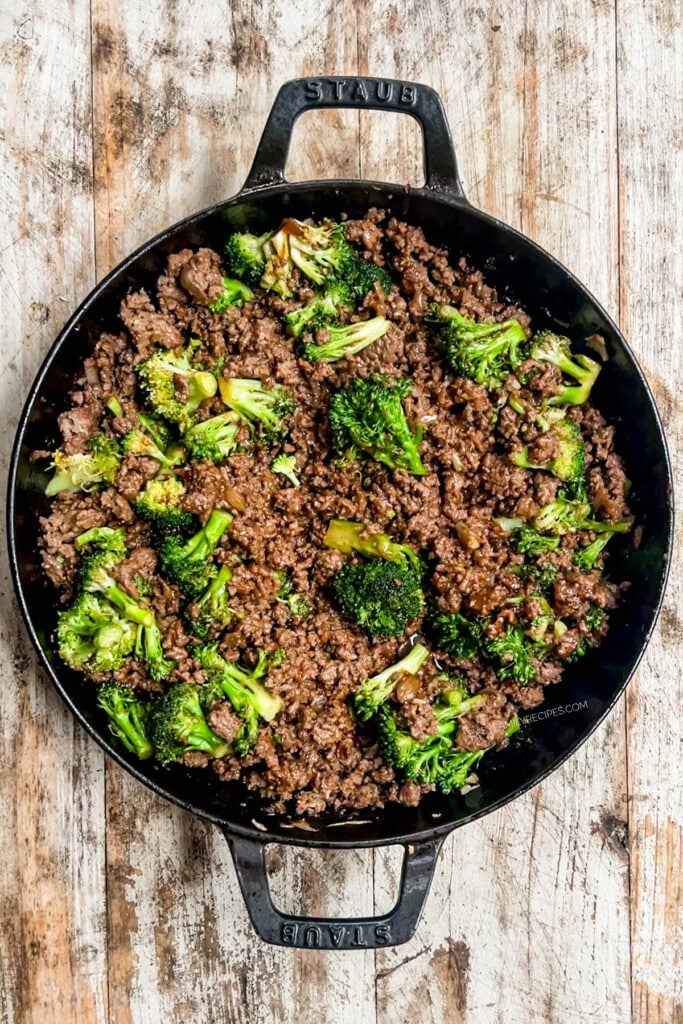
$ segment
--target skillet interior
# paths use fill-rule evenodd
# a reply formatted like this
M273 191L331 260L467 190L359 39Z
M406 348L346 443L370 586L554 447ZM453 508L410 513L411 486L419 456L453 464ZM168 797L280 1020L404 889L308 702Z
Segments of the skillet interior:
M245 194L179 224L143 247L103 281L70 321L48 356L31 392L18 433L10 476L9 505L10 557L24 617L50 676L72 711L105 749L138 778L159 793L190 810L255 839L314 845L356 846L412 840L427 833L444 832L501 805L539 781L579 746L614 703L637 663L654 624L665 583L672 526L670 466L657 412L642 374L613 323L581 285L551 257L515 231L462 202L446 202L425 191L356 182L275 187ZM594 390L595 404L618 429L618 446L633 484L632 506L643 537L637 550L631 537L615 537L610 546L610 575L615 581L631 581L600 648L566 670L562 683L548 688L544 709L580 705L573 711L527 725L504 752L485 758L480 771L481 786L464 797L429 796L417 809L392 806L380 812L360 812L363 824L329 827L330 822L316 821L317 833L284 827L264 814L259 801L236 784L219 783L211 772L195 773L181 767L163 768L113 749L103 718L94 705L95 688L59 662L50 642L57 611L56 596L42 574L37 550L38 516L47 512L44 469L28 460L31 450L58 446L57 419L73 377L101 330L116 329L120 299L130 288L152 287L169 253L185 246L208 245L220 251L231 228L275 223L284 215L337 217L341 211L357 216L373 205L386 207L413 223L422 225L429 241L449 246L453 258L465 253L503 293L515 299L533 316L533 327L554 326L579 339L597 332L604 336L610 356ZM254 819L266 825L266 833L253 827Z

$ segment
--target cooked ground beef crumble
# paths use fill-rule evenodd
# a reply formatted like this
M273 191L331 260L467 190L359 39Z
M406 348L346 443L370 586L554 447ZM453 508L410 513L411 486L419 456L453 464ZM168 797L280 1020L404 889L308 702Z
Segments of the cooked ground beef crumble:
M560 371L546 364L535 364L527 386L512 378L496 393L447 372L423 319L431 302L448 302L476 320L501 321L514 316L528 330L529 318L522 309L501 303L480 273L428 243L419 229L372 209L363 220L348 221L348 237L366 257L389 270L395 283L388 296L376 289L366 297L360 315L386 315L391 325L385 336L352 358L312 365L298 356L297 343L285 333L282 316L311 295L310 285L298 278L294 301L258 289L254 300L216 316L207 306L221 293L222 259L215 251L185 249L170 256L153 297L142 291L127 295L120 308L124 331L99 337L60 419L64 452L79 452L97 430L120 437L136 425L140 399L134 366L159 346L171 348L199 338L196 359L228 376L252 378L288 387L296 406L282 451L296 453L301 486L295 489L270 469L274 451L257 446L251 454L235 454L218 466L207 461L187 462L179 471L186 488L184 507L205 522L213 508L231 510L235 521L222 540L215 558L234 565L230 603L239 616L219 643L225 658L250 662L256 650L286 650L284 662L269 672L268 687L283 698L283 713L261 729L255 748L241 759L230 755L210 764L224 780L238 777L266 798L274 810L304 815L336 809L378 807L390 800L415 805L428 787L402 783L382 762L371 737L349 717L346 700L360 680L399 660L408 638L374 639L339 616L330 596L330 583L345 556L322 545L331 518L361 521L421 553L434 566L429 588L444 611L491 616L493 634L523 614L533 617L534 585L511 571L522 563L494 516L530 518L555 497L560 482L548 472L524 470L511 463L508 455L526 445L534 461L552 459L551 439L533 426L542 402L560 390ZM485 693L486 702L460 719L458 746L471 751L505 742L506 727L516 710L538 705L587 629L583 617L591 604L609 612L619 593L599 571L582 572L572 563L573 550L593 536L580 531L563 535L558 551L544 557L559 568L551 600L554 613L571 623L550 659L539 662L535 682L522 688L512 679L501 680L489 662L442 657L396 690L402 721L418 740L434 729L430 700L442 688L437 675L442 668L460 676L472 693ZM179 591L160 576L150 530L130 505L159 467L153 458L126 456L113 486L96 493L61 493L54 500L50 515L41 520L43 566L64 602L71 600L78 557L73 539L90 526L125 526L129 557L117 570L118 581L135 596L135 574L153 575L155 590L150 602L162 631L165 653L179 664L170 681L202 679L202 672L193 658ZM424 426L420 452L428 472L420 477L370 461L338 467L331 456L327 413L332 394L355 378L377 372L410 378L415 386L405 405L409 421ZM568 411L585 438L587 487L594 511L610 523L626 515L624 469L613 447L613 429L588 402ZM306 619L295 619L277 598L277 571L291 573L294 587L314 609ZM114 677L143 691L161 690L131 658ZM223 706L210 711L211 727L230 743L239 725L233 713ZM501 402L514 386L527 409L523 417ZM219 395L203 404L202 418L225 411ZM104 405L113 394L119 397L124 415L113 418ZM184 761L195 768L209 765L205 754L191 754Z

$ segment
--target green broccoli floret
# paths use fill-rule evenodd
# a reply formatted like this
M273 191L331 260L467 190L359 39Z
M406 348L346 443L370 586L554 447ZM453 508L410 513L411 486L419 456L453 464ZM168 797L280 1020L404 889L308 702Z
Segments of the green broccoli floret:
M183 349L170 350L166 349L158 349L148 358L137 365L136 369L144 396L156 414L171 422L177 423L181 430L187 430L196 420L195 413L203 401L214 396L217 390L217 381L212 373L194 367L191 362L191 356L196 345L192 343ZM181 401L176 396L176 378L183 378L187 383L188 396Z
M344 327L337 327L333 325L326 326L322 332L327 336L318 343L305 344L302 349L302 357L311 363L322 362L335 362L342 358L357 354L369 345L383 337L389 328L389 321L380 315L368 320L356 322Z
M412 382L406 378L392 379L380 374L375 374L368 378L354 378L351 383L334 395L330 405L329 420L333 435L334 446L341 461L347 463L356 459L361 455L382 463L393 469L399 468L415 475L424 475L426 471L419 454L419 447L422 437L422 426L411 431L402 402L412 392Z
M182 449L175 448L170 456L160 449L151 436L145 431L138 428L134 428L124 436L121 446L124 453L156 459L165 469L172 469L182 461Z
M139 516L151 525L157 534L175 533L190 529L195 521L194 515L183 508L181 502L186 492L184 484L176 477L156 478L149 481L140 495L133 502L133 506Z
M433 608L425 622L425 630L437 648L454 657L468 659L476 657L485 638L483 620L477 619L469 619L459 613L450 613Z
M347 554L357 553L367 558L378 558L395 562L408 561L417 575L422 578L425 572L425 565L409 546L394 542L387 533L368 533L365 524L347 520L332 519L323 540L324 545Z
M133 652L136 638L136 626L122 615L108 602L90 593L81 593L68 609L60 612L58 617L57 636L59 654L63 661L72 668L87 673L112 672L120 668L128 656Z
M606 545L614 534L628 532L633 524L633 518L628 518L615 523L602 523L598 524L601 530L597 538L584 547L577 549L573 557L574 562L583 572L588 573L594 568ZM588 528L595 529L595 523L593 526Z
M265 270L266 256L264 248L271 237L271 231L259 236L248 233L235 233L228 240L226 247L226 253L229 267L232 273L253 288L258 286Z
M109 719L109 728L113 735L117 737L128 751L137 755L140 760L148 759L153 753L153 747L146 731L146 726L149 710L148 704L138 699L131 688L112 681L104 684L98 688L97 701Z
M583 404L588 398L601 368L598 362L583 354L572 354L570 339L548 331L544 331L535 335L531 342L530 357L535 360L549 363L556 366L567 376L577 381L576 385L564 386L559 394L549 399L549 405Z
M133 578L136 591L141 598L150 598L154 596L155 591L153 582L148 578L139 573L136 573Z
M590 509L588 502L571 500L561 491L552 502L543 507L534 520L534 525L539 532L561 535L582 529Z
M340 610L345 617L377 638L403 635L409 623L420 617L424 610L424 598L420 578L409 561L393 562L378 559L364 562L347 563L335 575L333 585L335 599Z
M82 533L75 538L74 543L75 548L79 551L91 543L101 550L105 550L116 556L117 560L123 560L127 553L125 529L121 528L103 527L94 527Z
M269 723L279 714L283 706L282 699L269 691L261 681L268 671L268 657L260 651L256 666L251 670L226 660L220 654L216 645L206 645L196 649L195 654L208 675L209 691L213 699L228 699L244 725L232 744L233 751L240 756L248 752L256 742L259 726L259 718Z
M49 468L55 470L45 489L46 496L51 497L63 491L74 492L80 490L89 492L114 483L121 460L120 446L114 439L98 434L89 439L86 453L66 454L60 450L54 452Z
M146 413L138 413L138 420L141 426L149 435L158 449L168 455L168 450L173 444L174 439L169 426L164 420ZM172 452L172 455L178 453ZM182 461L181 457L178 461Z
M275 458L271 464L271 472L280 474L286 477L292 485L296 488L300 487L301 482L296 474L297 467L296 464L296 456L283 453Z
M283 387L265 388L260 380L233 378L222 378L220 382L220 391L224 403L230 407L237 416L248 424L252 434L268 445L272 445L286 433L285 419L294 411L294 404L287 390Z
M531 637L527 636L521 626L509 624L503 635L493 640L487 639L484 643L483 649L488 657L498 662L498 673L501 679L512 677L518 683L523 686L533 682L537 674L532 658L535 642Z
M378 283L386 295L390 290L391 280L387 272L373 263L363 259L355 248L348 242L346 225L326 220L321 226L303 222L290 222L297 228L290 233L291 259L308 278L318 285L331 281L343 283L360 300Z
M416 644L402 659L375 676L363 679L358 688L350 698L350 705L354 715L360 721L366 722L372 719L381 705L390 698L398 682L400 676L407 673L416 676L429 656L429 651L422 645Z
M375 721L380 755L386 764L398 770L407 780L423 785L436 784L442 792L447 794L464 786L472 769L484 755L485 750L473 752L458 750L453 739L459 716L483 704L483 696L470 697L465 690L459 687L452 690L445 690L432 708L438 724L437 733L419 741L414 739L408 731L399 727L394 710L386 703L379 707Z
M540 464L532 462L529 457L528 447L510 455L510 459L515 465L528 469L549 471L565 483L566 488L573 495L579 496L585 494L585 446L579 427L570 420L560 419L548 432L556 438L558 450L554 458L546 463Z
M252 289L248 286L240 281L223 276L222 281L223 290L218 298L207 305L211 312L218 315L224 313L229 307L238 307L242 306L244 302L253 300L254 294Z
M230 596L228 590L228 586L233 574L227 565L222 565L215 577L201 596L194 604L193 610L196 615L188 617L192 633L201 639L206 639L223 631L229 626L235 615L230 606Z
M213 758L224 757L230 750L230 744L213 732L206 719L202 705L203 688L187 682L173 684L154 704L151 719L151 733L156 759L163 765L179 760L183 754L191 752L202 752Z
M197 423L188 430L184 436L184 442L191 457L195 459L206 459L218 465L236 451L240 425L237 416L232 412L226 412Z
M284 318L288 333L295 338L299 338L302 334L312 333L321 328L336 325L342 308L353 309L354 305L353 297L349 289L341 283L335 283L329 285L324 292L314 295L305 305L286 314Z
M275 575L280 584L276 596L276 601L287 605L292 615L302 618L306 617L312 612L312 607L299 593L294 590L293 583L290 575L284 572L277 571Z
M519 321L512 319L500 323L486 324L478 323L464 316L454 307L447 305L432 305L427 318L435 325L446 363L451 371L459 376L471 379L490 390L500 386L511 372L524 360L526 353L526 335Z
M527 563L511 568L511 572L523 580L529 580L533 581L537 590L541 592L546 592L552 589L556 581L558 570L558 566L551 562L541 565L533 563ZM541 538L546 541L549 538Z
M604 621L604 612L595 605L590 605L584 616L584 622L587 628L592 632L599 630L602 626Z
M87 531L77 539L76 546L95 542L100 548L82 558L78 575L80 587L84 592L101 596L122 614L124 618L138 627L135 638L135 654L145 665L152 679L158 682L167 678L175 667L175 663L165 658L161 644L161 635L153 611L143 606L122 589L112 574L114 567L126 558L126 547L121 548L120 539L115 537L122 531L99 527L94 531ZM88 537L94 533L105 537Z
M560 542L559 536L544 536L532 527L527 526L523 526L513 532L512 541L513 545L519 554L525 554L534 557L557 550L559 546Z
M159 552L162 571L169 581L177 586L189 600L198 600L216 575L218 570L211 560L214 552L224 533L232 523L234 517L224 510L213 510L206 524L186 542L175 536L166 537L161 544Z

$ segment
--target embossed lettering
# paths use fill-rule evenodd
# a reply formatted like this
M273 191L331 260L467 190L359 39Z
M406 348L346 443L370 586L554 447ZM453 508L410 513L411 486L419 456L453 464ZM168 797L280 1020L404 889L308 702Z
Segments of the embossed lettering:
M376 88L376 96L379 101L384 102L390 101L391 99L393 88L392 83L384 81L378 81Z
M345 931L345 926L336 925L330 925L329 929L331 942L333 946L338 947L340 946L343 940Z
M309 81L305 83L305 99L313 101L319 101L322 97L322 91L320 82L316 81Z
M333 83L334 91L334 96L336 100L340 101L343 97L343 90L347 83L344 79Z
M354 928L353 945L362 947L367 945L364 934L363 926L357 925Z
M292 923L287 923L282 926L281 934L282 942L288 945L292 945L296 943L297 933L297 925Z
M375 927L375 939L378 945L383 945L389 943L391 936L391 925L379 925Z
M359 81L354 83L354 87L353 92L351 98L354 101L362 100L367 102L367 93L365 87L363 83Z
M319 927L315 926L309 926L304 933L304 943L306 947L319 947L321 942L321 932Z
M407 85L402 85L400 93L400 102L407 105L414 105L416 98L414 87Z

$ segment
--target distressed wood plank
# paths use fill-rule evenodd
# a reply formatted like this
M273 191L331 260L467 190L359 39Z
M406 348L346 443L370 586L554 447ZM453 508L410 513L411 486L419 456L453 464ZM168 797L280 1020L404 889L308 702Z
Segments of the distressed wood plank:
M621 290L621 323L643 365L663 418L671 451L680 509L682 472L683 404L678 393L683 374L683 351L678 336L683 317L680 197L683 191L683 151L681 147L681 111L683 107L683 23L680 6L671 1L648 5L618 0L618 75ZM683 694L680 669L683 626L681 621L683 537L679 526L676 537L670 582L658 629L628 694L629 826L634 1024L680 1024L683 1020L683 799L679 783L681 759L680 722Z
M330 72L356 70L356 36L342 9L327 0L314 6L232 3L222 16L211 6L155 0L121 5L108 0L93 0L97 267L100 275L134 247L169 222L231 194L240 187L279 83L315 67ZM222 835L148 795L114 766L107 767L109 958L112 1020L120 1024L142 1024L162 1018L205 1023L207 995L214 1020L258 1024L285 1018L289 1006L297 1005L302 1023L333 1017L341 1023L374 1022L373 957L311 954L263 946L252 933ZM373 875L355 858L314 853L302 863L296 850L278 850L274 859L274 884L317 913L343 904L347 912L356 913ZM358 117L331 112L303 120L297 129L288 171L290 178L358 173Z
M409 946L377 953L378 1022L402 1018L470 1024L556 1024L592 1020L623 1024L630 1020L628 907L628 873L624 852L615 834L625 817L624 706L620 707L577 757L532 793L447 840L421 930ZM566 262L613 311L617 303L614 10L610 4L528 3L523 7L491 10L469 3L461 13L466 32L449 34L448 46L443 45L444 11L441 5L392 5L392 37L374 36L363 70L423 79L440 91L448 112L468 197L477 205L526 231ZM363 145L363 173L372 176L378 165L396 163L396 138L376 132ZM376 892L396 887L396 866L377 854ZM417 153L406 148L406 135L399 136L398 157L402 175L418 175ZM363 6L366 32L386 5ZM395 57L396 38L401 37L400 60ZM423 54L435 55L425 68Z
M104 904L104 789L101 753L74 723L38 666L18 616L3 550L0 602L0 850L0 1017L1 1024L49 1024L66 1020L104 1022L107 1018L105 909ZM6 6L0 14L0 81L4 103L0 150L0 206L9 213L0 271L4 331L0 405L3 410L3 440L0 452L2 486L4 492L11 440L27 389L42 358L67 316L94 283L93 242L89 6L84 0L60 0L46 8Z

